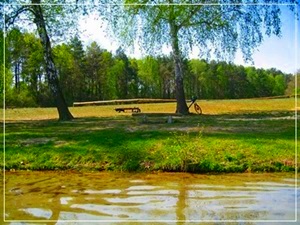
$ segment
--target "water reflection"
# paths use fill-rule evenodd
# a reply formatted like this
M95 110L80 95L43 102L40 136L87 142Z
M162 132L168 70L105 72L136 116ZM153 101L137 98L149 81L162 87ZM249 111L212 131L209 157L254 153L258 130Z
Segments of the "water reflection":
M190 221L199 222L214 222L208 224L222 224L226 221L231 221L235 225L247 220L251 224L256 224L260 221L293 221L295 217L296 198L295 181L292 174L246 174L224 175L196 175L180 173L142 174L112 173L103 173L37 172L5 172L5 219L12 224L29 224L33 222L60 224L68 221L72 224L84 224L101 221L107 224L114 224L118 222L134 224L142 224L147 221L157 224L173 224L177 221L181 223Z

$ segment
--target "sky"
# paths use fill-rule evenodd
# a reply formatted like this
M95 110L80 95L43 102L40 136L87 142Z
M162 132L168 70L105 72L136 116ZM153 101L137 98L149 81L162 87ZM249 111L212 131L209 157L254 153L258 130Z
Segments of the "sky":
M237 65L254 66L257 68L265 68L263 69L275 68L285 73L290 73L294 74L300 67L299 51L300 47L300 32L299 21L295 20L294 14L285 7L282 10L282 15L281 19L282 23L282 36L280 37L273 36L269 37L265 36L262 44L258 48L254 50L252 57L253 57L254 64L244 62L240 51L237 52L233 63ZM120 45L115 41L110 39L105 33L106 25L103 21L99 20L94 14L88 17L82 18L79 23L80 27L81 38L84 44L87 45L94 41L95 41L103 48L114 53ZM133 58L141 58L145 56L139 49L138 42L134 48L134 52L125 50L126 54ZM196 50L188 56L191 58L199 58ZM167 54L171 49L165 46L161 51Z

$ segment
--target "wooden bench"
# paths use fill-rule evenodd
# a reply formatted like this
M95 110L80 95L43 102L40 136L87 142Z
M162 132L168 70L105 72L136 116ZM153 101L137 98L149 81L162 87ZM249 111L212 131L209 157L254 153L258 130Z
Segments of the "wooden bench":
M142 123L163 123L161 122L168 123L174 123L175 120L173 119L177 118L182 117L182 114L176 113L134 113L131 115L140 118Z
M134 113L140 113L141 112L140 108L136 107L124 107L122 108L115 108L115 111L119 113L122 112L130 111Z

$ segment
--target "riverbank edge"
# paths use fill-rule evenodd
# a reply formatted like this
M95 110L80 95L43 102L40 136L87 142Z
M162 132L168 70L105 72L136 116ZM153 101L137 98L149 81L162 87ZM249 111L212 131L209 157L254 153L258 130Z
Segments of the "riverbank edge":
M63 168L62 167L58 168L40 168L36 169L24 168L3 168L5 167L0 168L0 172L21 172L25 171L29 172L33 171L46 172L79 172L77 173L86 172L101 172L134 173L179 173L202 174L215 174L213 175L224 174L238 173L245 174L268 173L296 173L300 172L300 168L291 166L283 166L275 163L275 165L272 165L258 166L252 169L240 167L238 168L225 168L221 169L221 168L215 170L211 169L212 170L206 169L198 169L192 166L191 169L183 170L153 169L142 169L140 166L137 170L127 169L107 169L91 167L85 167L71 168L67 167Z

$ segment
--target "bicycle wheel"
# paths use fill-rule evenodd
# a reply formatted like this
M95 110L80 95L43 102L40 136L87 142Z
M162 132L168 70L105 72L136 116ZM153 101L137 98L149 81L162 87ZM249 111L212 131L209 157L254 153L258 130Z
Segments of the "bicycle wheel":
M202 114L202 110L200 106L196 103L194 103L194 108L196 112L200 115Z

